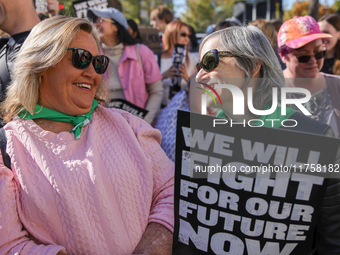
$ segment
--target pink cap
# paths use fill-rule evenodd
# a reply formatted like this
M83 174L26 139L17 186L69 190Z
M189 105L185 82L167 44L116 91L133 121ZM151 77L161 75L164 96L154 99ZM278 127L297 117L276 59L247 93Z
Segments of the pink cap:
M281 27L278 33L278 47L281 47L282 45L286 45L291 48L296 49L302 47L312 41L317 40L315 39L331 38L332 36L321 31L317 22L311 17L306 15L302 17L295 17L285 22Z

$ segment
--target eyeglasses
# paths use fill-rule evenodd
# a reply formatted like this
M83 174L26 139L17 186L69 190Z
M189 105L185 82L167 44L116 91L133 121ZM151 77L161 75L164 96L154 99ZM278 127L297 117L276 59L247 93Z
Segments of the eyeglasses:
M111 24L115 24L115 23L112 19L108 18L100 18L98 19L101 24L103 21L107 21L113 23Z
M297 57L296 55L296 59L297 58L299 63L308 63L312 56L314 56L316 60L318 60L324 58L326 53L326 50L322 51L321 51L313 55L306 55Z
M183 32L179 34L181 35L179 36L186 37L190 38L192 36L189 34L187 34Z
M214 49L209 51L202 57L202 61L197 63L196 67L198 72L199 72L202 67L204 71L209 72L210 72L216 68L219 64L219 58L222 57L233 57L235 56L231 53L226 51L220 51L220 52L216 49Z
M97 74L104 74L107 69L109 63L109 59L107 56L101 55L95 56L94 58L90 52L84 49L76 48L67 48L67 50L72 50L72 62L74 67L78 69L84 70L84 69L88 68L92 61L92 63Z

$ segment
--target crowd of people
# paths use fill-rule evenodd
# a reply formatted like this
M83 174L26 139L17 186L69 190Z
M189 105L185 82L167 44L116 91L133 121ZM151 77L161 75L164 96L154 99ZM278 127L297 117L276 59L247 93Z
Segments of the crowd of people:
M300 115L299 108L289 108L289 117L300 120L299 131L304 131L303 123L308 123L308 132L334 137L340 137L340 77L340 16L333 14L326 15L315 21L311 16L297 17L284 22L259 19L246 25L234 18L218 22L199 45L193 28L180 20L175 20L172 12L165 6L160 6L151 12L149 24L160 32L162 52L158 57L144 44L136 23L132 20L127 20L121 11L112 7L88 10L88 19L57 15L58 0L48 0L49 18L39 16L32 1L19 0L0 5L0 29L4 32L0 57L0 93L3 139L7 140L5 149L1 148L0 171L0 254L171 254L174 225L174 164L161 146L162 133L154 128L160 120L158 116L177 98L169 96L173 77L177 75L181 78L180 88L188 93L191 77L201 84L211 86L229 82L247 93L247 88L254 88L253 100L255 109L268 109L271 104L271 88L298 87L308 89L312 99L303 105L312 113L311 118ZM317 239L308 245L308 254L316 250L318 254L340 254L340 179L334 177L328 184L317 225L314 231ZM236 120L240 118L248 120L257 117L248 112L241 116L234 116L230 90L219 90L220 104L207 101L207 107L218 109L217 117ZM108 108L109 101L122 100L147 111L144 120L123 110ZM173 53L176 45L182 45L185 50L182 64L178 68L173 65ZM292 93L290 98L302 98L302 94Z

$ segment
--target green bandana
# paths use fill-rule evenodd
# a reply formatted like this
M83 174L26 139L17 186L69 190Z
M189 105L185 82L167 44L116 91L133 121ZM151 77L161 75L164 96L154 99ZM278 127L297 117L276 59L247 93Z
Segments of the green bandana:
M30 114L27 110L25 110L18 114L20 118L25 119L37 119L41 118L55 121L64 122L68 122L75 126L72 130L72 134L73 132L75 136L75 140L80 138L81 130L82 127L88 125L91 119L91 116L94 110L98 105L98 103L94 98L91 110L89 112L82 115L77 115L73 116L62 113L42 106L37 104L35 107L35 113L34 115Z

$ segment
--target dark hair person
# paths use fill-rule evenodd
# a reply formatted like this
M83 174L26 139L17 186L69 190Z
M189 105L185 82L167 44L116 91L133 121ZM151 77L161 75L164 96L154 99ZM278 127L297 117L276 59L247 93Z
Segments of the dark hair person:
M229 27L236 26L240 26L236 23L231 21L227 21L226 20L218 22L217 22L213 30L213 32Z
M98 104L105 94L105 85L102 81L102 74L107 70L108 58L100 53L99 36L96 30L87 19L58 16L43 21L34 27L22 47L14 63L13 79L2 107L4 119L7 123L4 129L7 139L7 153L11 160L11 170L0 161L0 195L1 199L0 230L0 254L147 254L151 251L157 254L171 254L173 221L173 164L165 155L159 144L161 139L160 132L152 128L144 121L122 110L106 108Z
M150 14L150 25L154 28L158 30L159 32L163 33L167 24L169 24L173 19L173 14L168 8L166 5L161 5L154 9Z
M327 49L325 57L323 66L321 72L332 74L340 75L340 20L340 16L337 14L328 14L321 17L318 22L321 31L328 34L332 35L332 38L324 39L325 44Z
M137 23L133 20L132 19L128 19L127 21L129 26L128 31L136 41L136 42L141 43L142 43L142 39L139 31Z
M110 8L97 10L89 8L88 12L88 16L93 20L100 33L101 42L101 47L105 55L109 57L110 61L108 69L104 76L109 85L109 100L122 99L127 101L143 109L149 110L147 114L143 119L149 123L151 123L160 107L163 94L163 90L161 82L162 77L156 60L152 51L146 46L137 42L128 31L129 26L126 19L122 13L116 9Z

